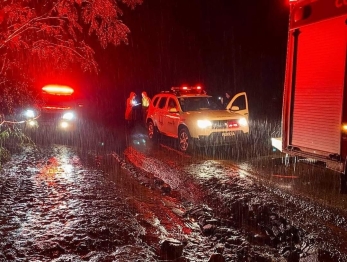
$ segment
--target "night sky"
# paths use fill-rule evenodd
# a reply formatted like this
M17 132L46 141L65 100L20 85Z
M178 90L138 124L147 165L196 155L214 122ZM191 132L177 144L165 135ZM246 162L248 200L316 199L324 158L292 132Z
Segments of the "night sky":
M141 91L146 91L151 97L162 90L168 90L173 86L201 84L211 95L219 95L228 90L234 93L246 91L249 99L251 117L276 111L280 115L284 77L288 19L289 10L287 0L144 0L143 4L134 10L123 8L124 12L123 21L130 28L129 45L123 45L116 47L109 47L105 50L97 49L97 58L101 71L98 77L88 83L92 83L99 91L92 96L98 98L107 110L107 114L114 114L114 110L123 113L126 98L132 90L140 96Z

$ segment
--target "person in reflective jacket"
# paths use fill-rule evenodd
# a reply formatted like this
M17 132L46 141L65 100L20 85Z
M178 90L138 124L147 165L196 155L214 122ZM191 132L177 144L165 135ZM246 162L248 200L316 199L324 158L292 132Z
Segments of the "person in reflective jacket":
M143 91L142 94L142 115L143 121L146 125L146 118L147 116L148 108L150 104L151 99L150 99L145 91Z

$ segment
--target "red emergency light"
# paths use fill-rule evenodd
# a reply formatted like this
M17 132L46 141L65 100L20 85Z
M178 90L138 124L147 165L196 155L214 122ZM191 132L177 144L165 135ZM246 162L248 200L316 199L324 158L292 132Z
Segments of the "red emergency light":
M206 92L204 92L202 87L200 86L194 86L190 87L186 86L183 86L179 87L172 87L171 90L177 94L206 94Z
M239 126L238 122L235 120L231 120L227 122L228 128L238 128Z
M43 91L49 94L56 95L71 95L74 91L74 89L68 86L60 85L47 85L42 88Z
M200 86L189 86L191 87L186 86L182 86L180 87L172 87L171 90L202 90L202 87Z

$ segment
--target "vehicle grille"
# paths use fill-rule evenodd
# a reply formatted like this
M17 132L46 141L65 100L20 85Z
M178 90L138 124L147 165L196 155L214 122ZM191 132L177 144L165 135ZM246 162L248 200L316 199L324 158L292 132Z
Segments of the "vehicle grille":
M219 120L217 121L212 121L212 129L223 129L227 128L228 124L227 126L228 120Z
M229 132L214 132L212 133L208 136L199 136L198 140L197 141L198 145L202 146L205 145L215 146L220 145L225 145L234 144L239 142L242 141L245 136L245 134L241 131L231 131ZM224 136L223 137L223 133L232 133L232 135Z
M41 114L38 120L39 122L44 123L55 123L59 121L61 117L61 112L58 113L54 112L55 113L48 112L50 113L45 112L41 112Z
M57 113L53 112L55 113L52 113L42 112L40 118L45 119L57 119L61 117L61 112Z

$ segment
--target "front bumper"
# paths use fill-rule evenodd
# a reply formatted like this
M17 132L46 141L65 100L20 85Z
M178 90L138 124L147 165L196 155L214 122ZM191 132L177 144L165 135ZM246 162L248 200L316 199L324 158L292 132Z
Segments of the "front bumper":
M199 135L195 140L197 146L213 146L226 145L230 145L235 144L242 141L247 135L247 134L239 130L239 131L218 132L213 132L209 135Z
M26 128L29 129L37 130L54 131L64 132L75 131L76 129L76 125L75 121L59 120L50 120L52 121L45 120L40 121L40 119L36 120L31 120L26 123Z

